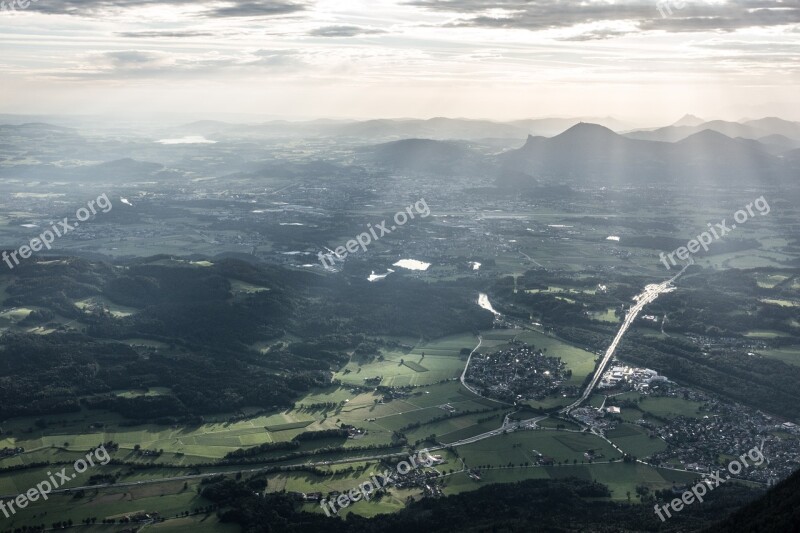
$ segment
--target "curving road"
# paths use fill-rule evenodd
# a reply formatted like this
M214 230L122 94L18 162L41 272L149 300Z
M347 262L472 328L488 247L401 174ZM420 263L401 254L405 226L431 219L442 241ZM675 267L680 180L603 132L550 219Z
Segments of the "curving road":
M461 384L471 392L479 396L478 392L466 383L465 378L471 359L473 355L480 347L482 343L482 337L478 334L478 343L476 347L472 351L469 356L461 376L460 379Z

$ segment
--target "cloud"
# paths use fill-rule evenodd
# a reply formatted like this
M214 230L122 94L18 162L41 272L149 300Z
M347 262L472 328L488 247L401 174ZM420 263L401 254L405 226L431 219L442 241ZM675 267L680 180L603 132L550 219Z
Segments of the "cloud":
M223 17L267 17L287 15L301 12L307 9L307 4L288 0L263 0L259 1L245 0L228 0L224 2L187 0L55 0L46 2L42 1L31 5L29 9L47 14L60 14L92 18L146 7L169 6L199 6L207 7L206 11L201 12L201 16L210 18Z
M226 55L213 52L198 54L181 54L158 51L122 50L89 54L85 56L80 64L72 65L58 72L51 73L51 77L74 80L83 78L94 79L131 79L208 78L213 76L234 73L251 73L257 71L264 71L276 74L291 74L309 66L304 60L304 55L296 50L260 50Z
M166 30L164 31L149 31L117 32L116 35L128 38L179 38L202 37L210 37L215 35L210 32L183 30Z
M272 71L292 72L307 66L301 54L295 50L258 50L252 54L258 59L246 62L247 66L259 67L266 68Z
M133 50L126 50L122 51L116 51L104 53L103 57L111 64L118 67L123 67L133 65L137 66L153 64L158 62L160 55L153 52Z
M800 5L797 1L787 2L780 0L699 0L690 1L670 0L621 0L617 2L590 0L585 2L553 0L498 0L491 2L479 0L408 0L407 4L434 11L455 13L458 18L448 23L449 27L475 27L530 30L535 31L557 28L565 28L582 24L602 22L634 22L640 30L660 30L668 32L731 31L743 28L787 25L800 23Z
M800 23L800 3L794 1L792 5L779 1L763 1L750 0L746 1L735 1L725 4L713 5L687 5L683 10L674 10L672 15L666 12L667 16L641 22L640 28L644 30L660 30L672 32L722 31L729 32L744 28L780 26Z
M306 5L292 2L270 1L240 1L229 2L226 6L213 8L207 12L206 16L211 17L267 17L284 15L296 13L306 10Z
M370 35L387 33L383 30L350 25L333 25L313 29L307 35L321 37L353 37L361 35Z
M626 31L607 29L599 29L581 33L573 36L566 37L555 39L561 41L580 41L603 40L626 35L632 33L631 31Z

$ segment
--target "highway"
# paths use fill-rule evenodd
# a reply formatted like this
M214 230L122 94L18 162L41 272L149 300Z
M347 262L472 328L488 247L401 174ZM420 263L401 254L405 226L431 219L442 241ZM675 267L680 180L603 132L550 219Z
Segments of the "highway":
M674 289L673 282L681 276L689 266L693 264L693 259L684 268L670 279L659 284L651 284L646 286L643 292L635 297L636 303L627 313L624 321L597 368L591 381L582 394L576 401L560 411L561 413L566 414L578 406L588 398L596 386L605 371L606 367L612 358L621 340L640 312L646 305L652 302L665 292L668 292Z

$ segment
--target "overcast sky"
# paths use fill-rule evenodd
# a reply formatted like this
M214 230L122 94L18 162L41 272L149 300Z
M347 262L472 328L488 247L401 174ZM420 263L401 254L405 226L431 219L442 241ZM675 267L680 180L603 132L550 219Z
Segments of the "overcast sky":
M318 118L430 117L435 116L511 119L552 116L611 115L643 124L677 120L684 113L727 119L773 115L800 121L800 0L705 0L656 4L656 0L503 0L494 2L471 0L269 0L41 0L0 13L0 113L148 114L186 113L202 119L230 112L255 117Z

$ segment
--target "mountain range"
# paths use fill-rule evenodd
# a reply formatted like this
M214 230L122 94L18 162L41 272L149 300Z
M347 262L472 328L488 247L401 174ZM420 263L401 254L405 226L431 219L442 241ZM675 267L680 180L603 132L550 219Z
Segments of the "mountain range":
M480 173L491 167L499 176L499 185L514 186L546 182L592 182L607 185L623 185L649 183L667 183L718 186L732 183L755 184L776 184L790 180L800 172L800 150L796 149L778 156L760 141L741 138L732 138L711 129L702 130L676 142L653 141L631 138L596 124L580 123L553 137L529 135L523 146L494 156L483 155L463 144L427 139L411 139L371 146L362 150L372 164L386 168L437 173L454 173L465 168Z
M550 138L529 136L524 146L503 154L499 157L503 170L540 177L602 182L611 185L651 182L662 182L702 184L717 186L737 182L753 185L781 182L798 172L797 158L792 151L783 158L773 155L758 141L730 137L711 129L704 129L676 142L655 141L632 138L618 134L602 126L582 123L557 136Z
M217 139L240 137L257 137L276 138L301 136L306 137L335 137L339 139L367 139L388 141L412 138L424 138L438 140L475 140L496 138L501 139L524 139L528 134L548 136L555 135L582 121L591 121L619 131L629 129L629 125L612 117L586 118L550 118L518 120L510 122L436 117L429 119L378 119L362 121L343 121L321 120L301 122L274 121L250 125L236 124L214 121L201 121L187 124L164 133L169 136L195 135L200 134Z

